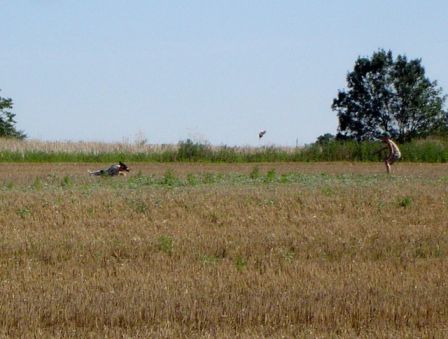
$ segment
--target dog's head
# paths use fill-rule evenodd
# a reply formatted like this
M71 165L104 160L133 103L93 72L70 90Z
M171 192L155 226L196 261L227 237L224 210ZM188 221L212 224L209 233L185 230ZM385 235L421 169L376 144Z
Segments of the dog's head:
M120 161L119 164L120 168L119 166L119 172L123 173L125 172L129 172L130 170L127 165Z

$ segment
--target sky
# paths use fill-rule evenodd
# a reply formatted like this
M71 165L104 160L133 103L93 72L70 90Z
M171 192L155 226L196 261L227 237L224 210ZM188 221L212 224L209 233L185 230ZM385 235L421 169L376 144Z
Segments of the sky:
M22 130L32 139L55 141L147 142L151 144L174 144L188 138L213 145L250 146L268 145L289 146L313 143L320 134L336 133L338 124L336 112L331 110L331 105L339 90L346 88L346 77L358 57L368 57L380 49L391 50L394 56L405 55L410 59L421 59L429 78L436 81L448 94L448 0L380 0L370 1L348 0L133 0L0 0L0 97L12 98L18 129ZM260 141L257 135L262 128L268 132Z

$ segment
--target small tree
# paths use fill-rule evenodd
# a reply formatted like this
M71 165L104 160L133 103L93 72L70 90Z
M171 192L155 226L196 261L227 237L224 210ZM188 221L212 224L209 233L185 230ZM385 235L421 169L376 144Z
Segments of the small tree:
M324 145L329 143L335 140L335 136L330 133L326 133L324 134L319 136L316 141L317 144Z
M9 137L21 139L27 138L23 131L16 130L15 125L16 121L14 120L15 114L14 114L8 110L13 109L13 103L11 98L2 98L0 95L0 137Z
M210 156L210 146L205 143L193 142L190 138L185 141L180 141L178 144L178 148L177 155L178 159L183 160L193 161L202 160L206 159L209 154Z
M436 132L446 130L447 124L447 112L442 109L446 99L436 81L432 82L425 76L425 71L419 59L408 61L406 56L399 55L394 61L391 51L378 50L371 58L358 58L354 66L354 70L347 75L347 90L339 91L338 96L333 100L332 109L338 112L339 125L337 138L342 139L369 140L373 139L385 132L389 132L393 138L401 142L408 141L416 137L424 137Z

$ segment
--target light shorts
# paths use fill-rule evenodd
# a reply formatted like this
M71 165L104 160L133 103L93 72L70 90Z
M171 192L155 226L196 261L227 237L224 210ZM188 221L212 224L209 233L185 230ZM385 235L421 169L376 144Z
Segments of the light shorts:
M394 153L392 154L386 159L390 164L394 163L394 162L399 160L401 158L401 154L399 153Z

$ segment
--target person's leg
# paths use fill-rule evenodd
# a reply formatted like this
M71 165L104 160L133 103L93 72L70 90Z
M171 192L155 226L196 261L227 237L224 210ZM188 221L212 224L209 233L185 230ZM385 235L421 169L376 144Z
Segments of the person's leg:
M391 164L392 165L399 159L395 156L397 155L392 155L387 159L388 167L388 173L390 173L391 168Z
M385 161L385 163L386 169L388 174L390 174L390 164L387 158Z

